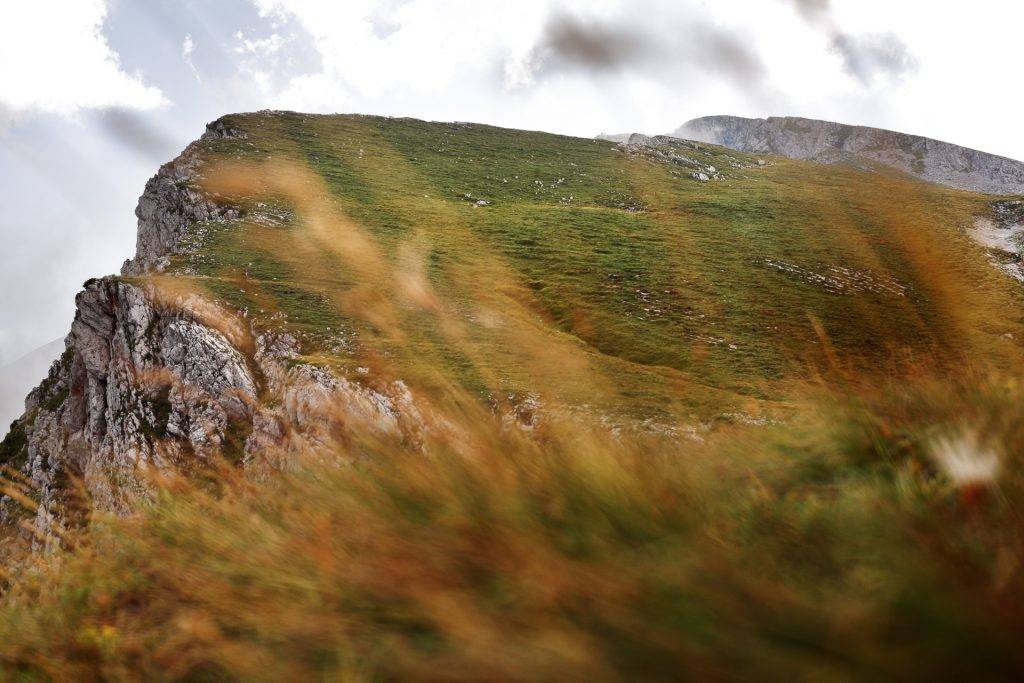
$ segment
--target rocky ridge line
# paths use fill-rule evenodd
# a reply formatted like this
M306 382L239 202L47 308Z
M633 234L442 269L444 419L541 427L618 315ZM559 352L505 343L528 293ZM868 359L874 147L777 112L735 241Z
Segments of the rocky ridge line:
M992 154L924 137L882 129L795 117L773 117L758 119L730 116L709 116L691 120L671 133L673 137L720 145L748 153L769 154L824 163L882 164L931 182L954 188L999 195L1024 194L1024 163Z

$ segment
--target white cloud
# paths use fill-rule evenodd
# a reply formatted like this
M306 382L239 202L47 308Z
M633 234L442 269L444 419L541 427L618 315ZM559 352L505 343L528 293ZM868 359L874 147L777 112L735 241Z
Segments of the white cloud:
M267 38L261 39L252 39L246 38L242 31L237 31L234 37L238 40L238 44L235 48L235 52L239 54L256 54L271 55L278 52L286 41L276 32Z
M337 113L345 111L345 107L350 103L349 94L345 88L340 83L324 74L310 74L292 78L287 87L275 96L275 106L286 109L326 113Z
M32 111L72 114L81 109L111 107L150 109L167 103L160 90L145 84L139 76L128 74L121 68L117 55L110 47L101 33L102 25L107 9L104 0L34 0L30 2L9 3L0 22L0 105L16 113Z
M965 3L877 0L780 1L744 0L488 0L251 0L269 22L296 25L320 58L318 66L298 71L260 63L260 70L273 73L262 92L267 106L333 112L343 103L346 111L468 120L586 135L601 131L667 132L689 118L718 112L753 116L798 115L904 130L1024 158L1024 139L1015 134L1023 101L1012 84L1019 59L1015 34L1024 18L1024 3L984 0ZM628 30L645 56L609 69L561 68L550 50L550 21L559 15L579 18L581 25ZM828 9L810 16L795 10L808 5ZM759 68L725 70L731 62L733 66L749 64Z
M253 0L263 14L293 17L311 35L322 60L322 69L317 80L321 83L332 82L336 88L355 91L367 97L426 95L466 86L471 78L476 86L493 87L495 73L500 77L500 65L507 56L516 51L525 52L542 25L549 3L538 0L494 0L484 8L477 2L470 0L375 2L368 0L333 2L321 0ZM302 83L295 83L292 94L305 89ZM308 74L301 77L308 83Z
M192 55L195 47L191 34L186 34L182 44L181 50L182 58L185 63L190 69L198 82L202 81L198 71L194 63Z
M252 0L265 18L291 20L307 33L320 58L320 67L311 73L285 73L265 92L268 106L327 112L339 111L339 100L354 111L484 121L501 125L527 126L586 135L601 130L669 131L690 117L717 111L744 114L806 113L806 104L853 99L888 83L851 75L817 30L785 4L750 0L722 3L693 0L494 0L483 7L474 0ZM632 49L599 69L571 58L586 53L612 39ZM239 51L258 54L256 43L239 35ZM560 25L571 28L569 45L551 31Z

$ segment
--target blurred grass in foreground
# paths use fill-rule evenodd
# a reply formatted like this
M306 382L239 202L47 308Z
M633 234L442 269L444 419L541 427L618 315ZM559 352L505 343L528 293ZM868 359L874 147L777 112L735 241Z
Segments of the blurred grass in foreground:
M954 380L923 377L886 386L815 389L816 405L785 426L723 428L703 442L601 433L574 422L546 421L533 433L500 421L466 398L429 432L428 455L414 454L397 442L338 445L338 460L299 462L291 472L264 478L227 467L197 480L170 478L158 482L156 498L127 519L97 516L66 553L26 559L0 601L0 668L7 678L249 680L339 679L560 680L776 679L785 676L816 679L1006 678L1024 669L1020 505L1024 498L1020 464L1024 451L1024 391L1015 377L985 376ZM960 446L963 463L996 454L997 468L968 477L935 454L941 441Z

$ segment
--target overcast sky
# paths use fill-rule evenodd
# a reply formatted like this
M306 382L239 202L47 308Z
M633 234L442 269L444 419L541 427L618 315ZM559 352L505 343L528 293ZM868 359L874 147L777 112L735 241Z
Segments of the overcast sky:
M148 176L204 130L202 125L226 112L271 108L409 116L438 120L465 120L588 136L603 132L668 132L691 118L708 114L797 115L886 127L930 136L1024 159L1024 137L1021 133L1020 28L1024 23L1024 3L999 0L956 2L873 0L379 0L34 0L4 3L0 19L0 365L68 332L75 293L86 278L114 272L135 249L134 206Z

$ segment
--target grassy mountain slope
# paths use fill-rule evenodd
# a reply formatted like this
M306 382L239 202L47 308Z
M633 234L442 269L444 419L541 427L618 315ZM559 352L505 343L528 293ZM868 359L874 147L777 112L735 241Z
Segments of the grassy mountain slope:
M611 143L479 126L358 117L288 115L231 117L226 123L247 133L246 139L224 139L210 145L210 162L223 164L207 180L227 193L249 198L245 218L228 224L198 226L193 255L180 257L175 269L231 303L304 334L309 354L326 363L359 364L366 350L388 353L412 379L437 371L478 391L530 391L545 385L566 401L593 401L628 413L706 416L755 399L783 399L785 383L825 364L828 352L860 368L888 367L910 355L923 364L954 364L979 353L1001 363L1017 359L1017 346L1003 335L1020 336L1019 291L992 269L962 230L985 208L984 199L889 175L782 160L760 167L755 158L711 146L700 147L701 161L723 170L728 179L701 184L673 164L628 155ZM597 397L575 386L574 371L562 375L543 356L557 351L576 357L607 386ZM393 302L379 286L393 274L429 288L429 303L401 290ZM438 330L438 312L459 329Z
M990 212L990 198L928 185L900 175L741 154L683 141L659 150L482 126L361 117L263 113L225 117L232 137L204 140L197 186L243 209L240 219L193 225L166 274L139 276L171 295L198 290L243 311L260 328L283 328L302 340L301 358L357 381L401 377L424 421L420 442L348 429L321 451L282 453L284 465L205 463L198 476L153 475L152 493L129 515L95 512L89 525L62 537L65 550L48 555L21 554L15 538L1 544L0 674L13 679L340 680L493 680L1010 679L1024 671L1024 526L1021 291L965 233L975 216ZM31 508L33 491L10 472L4 490ZM724 178L702 182L692 177L694 163Z

